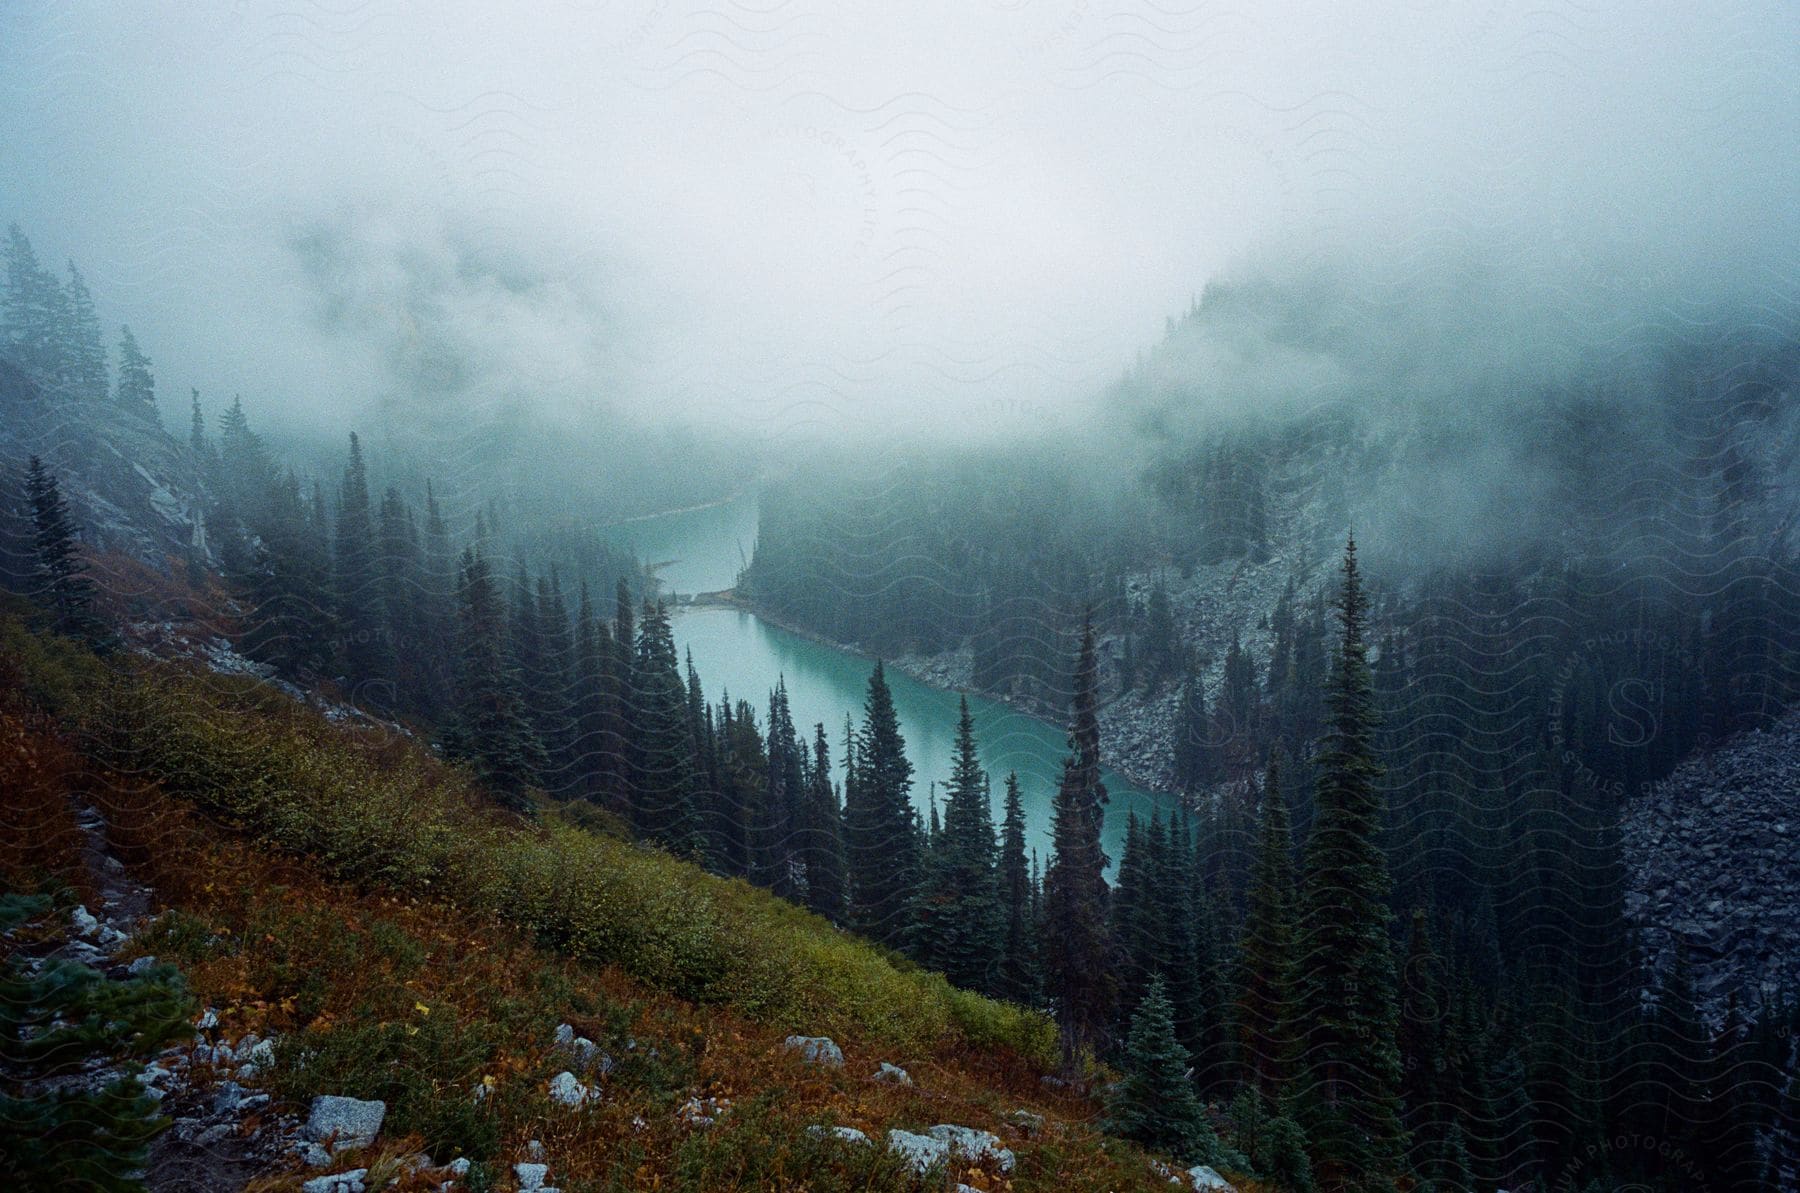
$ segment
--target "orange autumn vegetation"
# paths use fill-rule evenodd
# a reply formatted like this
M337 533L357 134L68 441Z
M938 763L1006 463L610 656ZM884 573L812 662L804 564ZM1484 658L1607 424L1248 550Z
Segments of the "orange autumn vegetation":
M672 858L582 829L550 809L538 826L499 814L413 742L344 731L270 693L177 667L131 664L104 672L53 653L0 620L0 655L24 662L0 671L10 772L35 776L29 830L46 858L74 827L50 797L59 785L80 784L107 816L109 843L130 872L155 890L161 913L131 945L180 966L199 998L219 1009L224 1037L276 1033L276 1065L258 1080L289 1109L322 1092L381 1098L390 1105L383 1140L353 1161L400 1191L429 1187L399 1163L416 1150L476 1160L475 1185L510 1190L512 1165L532 1138L546 1145L553 1182L564 1190L782 1188L818 1190L926 1188L887 1151L808 1136L811 1124L855 1125L879 1141L886 1130L952 1122L995 1131L1019 1157L1011 1175L958 1163L948 1175L981 1190L1168 1189L1140 1150L1095 1131L1096 1103L1045 1087L1036 1017L947 989L936 976L902 971L861 942L744 884L719 880ZM566 1021L615 1061L599 1102L571 1111L547 1098L548 1079L572 1064L552 1039ZM721 960L704 951L712 939L585 929L569 919L591 908L596 917L667 914L710 922L736 952L800 952L800 959ZM842 1071L807 1067L781 1045L790 1030L831 1033L846 1052ZM691 1098L729 1104L710 1126L692 1125L681 1112ZM909 1089L870 1080L882 1060L906 1067L917 1083ZM1010 1118L1021 1108L1046 1117L1043 1131L1027 1135ZM307 1173L273 1174L253 1190L292 1190ZM796 989L841 964L846 972L821 990ZM460 889L474 875L491 875L501 893ZM560 889L576 874L592 874L592 892ZM745 984L762 974L774 979L767 998Z

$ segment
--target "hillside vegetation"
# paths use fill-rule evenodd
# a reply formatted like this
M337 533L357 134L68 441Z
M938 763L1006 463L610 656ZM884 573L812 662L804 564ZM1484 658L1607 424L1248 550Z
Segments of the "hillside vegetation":
M667 1187L914 1188L922 1181L888 1151L809 1136L807 1126L829 1122L881 1133L951 1121L997 1132L1020 1157L1010 1175L958 1160L954 1177L985 1189L1152 1187L1154 1175L1144 1154L1091 1128L1092 1103L1039 1083L1056 1041L1043 1016L955 989L759 889L621 839L602 818L545 808L536 821L498 810L465 777L406 736L339 727L266 687L155 660L108 660L0 620L0 779L15 793L17 832L0 858L0 881L11 887L82 885L79 837L68 816L69 793L92 799L105 815L108 843L162 904L128 949L174 962L231 1033L274 1036L277 1062L261 1083L288 1107L322 1093L384 1099L391 1109L382 1140L355 1161L397 1188L410 1187L399 1158L419 1150L474 1159L470 1187L510 1188L510 1166L531 1138L546 1145L563 1190ZM569 1111L546 1097L547 1080L569 1064L552 1039L557 1023L570 1023L614 1060L599 1103ZM781 1045L787 1032L834 1036L848 1058L842 1070L804 1065ZM907 1067L915 1086L876 1084L869 1076L883 1060ZM1027 1136L1011 1116L1021 1109L1048 1120ZM313 1174L298 1172L253 1187L288 1188Z

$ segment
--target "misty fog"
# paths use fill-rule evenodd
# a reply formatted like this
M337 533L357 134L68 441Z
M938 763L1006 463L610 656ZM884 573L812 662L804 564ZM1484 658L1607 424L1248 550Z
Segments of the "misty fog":
M11 5L0 17L0 209L41 235L48 260L73 257L152 350L170 392L243 393L268 425L290 430L465 420L578 428L615 417L699 426L755 449L823 436L956 442L1064 431L1210 283L1243 282L1312 302L1320 282L1367 321L1306 345L1233 340L1159 365L1192 371L1190 421L1218 405L1278 408L1330 387L1451 394L1473 373L1534 381L1659 330L1681 333L1733 312L1781 325L1793 319L1800 16L1790 5L1517 7L1431 3L1193 7L1116 3L714 6L641 1L561 5L526 16L482 5L195 4L125 12L113 4ZM1235 376L1212 383L1223 352Z

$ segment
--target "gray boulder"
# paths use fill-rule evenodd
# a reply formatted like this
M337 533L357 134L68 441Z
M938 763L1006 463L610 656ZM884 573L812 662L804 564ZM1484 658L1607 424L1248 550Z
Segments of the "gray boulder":
M1187 1175L1197 1193L1236 1193L1236 1189L1211 1167L1202 1165L1189 1169Z
M911 1087L914 1083L906 1070L888 1062L882 1062L872 1076L875 1081Z
M598 1098L598 1093L579 1081L571 1072L564 1070L549 1081L548 1092L550 1097L559 1104L571 1108L578 1107L591 1098Z
M798 1052L804 1062L832 1068L842 1068L844 1063L843 1053L838 1045L828 1037L810 1037L795 1035L786 1038L785 1046L788 1050Z
M990 1163L1002 1173L1011 1173L1015 1163L1014 1153L1002 1145L1002 1141L990 1132L952 1124L939 1124L930 1129L931 1136L943 1143L954 1153L974 1163Z
M543 1188L548 1172L548 1166L542 1163L520 1162L513 1165L513 1170L518 1182L521 1193L532 1193Z
M370 1146L379 1133L386 1111L386 1102L328 1095L314 1098L303 1133L305 1138L320 1143L331 1141L333 1151Z
M920 1135L906 1131L890 1129L887 1134L887 1147L890 1152L900 1156L916 1172L922 1174L948 1160L949 1148L945 1141L926 1135Z

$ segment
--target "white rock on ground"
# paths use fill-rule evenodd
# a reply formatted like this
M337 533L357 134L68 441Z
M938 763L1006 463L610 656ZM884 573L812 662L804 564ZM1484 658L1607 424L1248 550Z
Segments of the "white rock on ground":
M841 1069L845 1060L840 1047L828 1037L810 1037L794 1035L785 1039L785 1047L791 1051L797 1051L806 1063Z
M1211 1167L1202 1165L1189 1169L1187 1175L1197 1193L1236 1193L1235 1188Z
M301 1185L302 1193L365 1193L365 1180L368 1170L360 1168L341 1173L314 1178Z
M520 1162L513 1165L513 1170L518 1182L521 1193L529 1193L543 1188L548 1172L548 1165L541 1163Z
M240 1048L239 1053L240 1065L238 1073L241 1078L253 1077L270 1069L275 1063L274 1041L267 1039L258 1039L247 1048Z
M549 1096L558 1103L571 1108L580 1106L590 1098L598 1098L598 1091L592 1091L582 1083L569 1071L565 1070L550 1080L548 1087Z
M906 1086L912 1086L913 1082L907 1071L900 1067L884 1061L880 1065L872 1076L872 1080Z
M320 1142L332 1139L334 1152L371 1144L379 1133L386 1111L386 1102L328 1095L314 1098L303 1134L307 1139Z
M930 1129L931 1136L943 1143L957 1154L975 1163L991 1162L1003 1173L1011 1173L1015 1163L1014 1153L1002 1145L1002 1141L990 1132L952 1124L939 1124Z
M887 1134L887 1147L889 1151L902 1157L916 1171L921 1174L948 1160L949 1146L943 1141L932 1137L890 1128Z
M76 933L85 936L91 936L97 933L100 926L98 921L83 904L75 908L70 914L71 923Z

